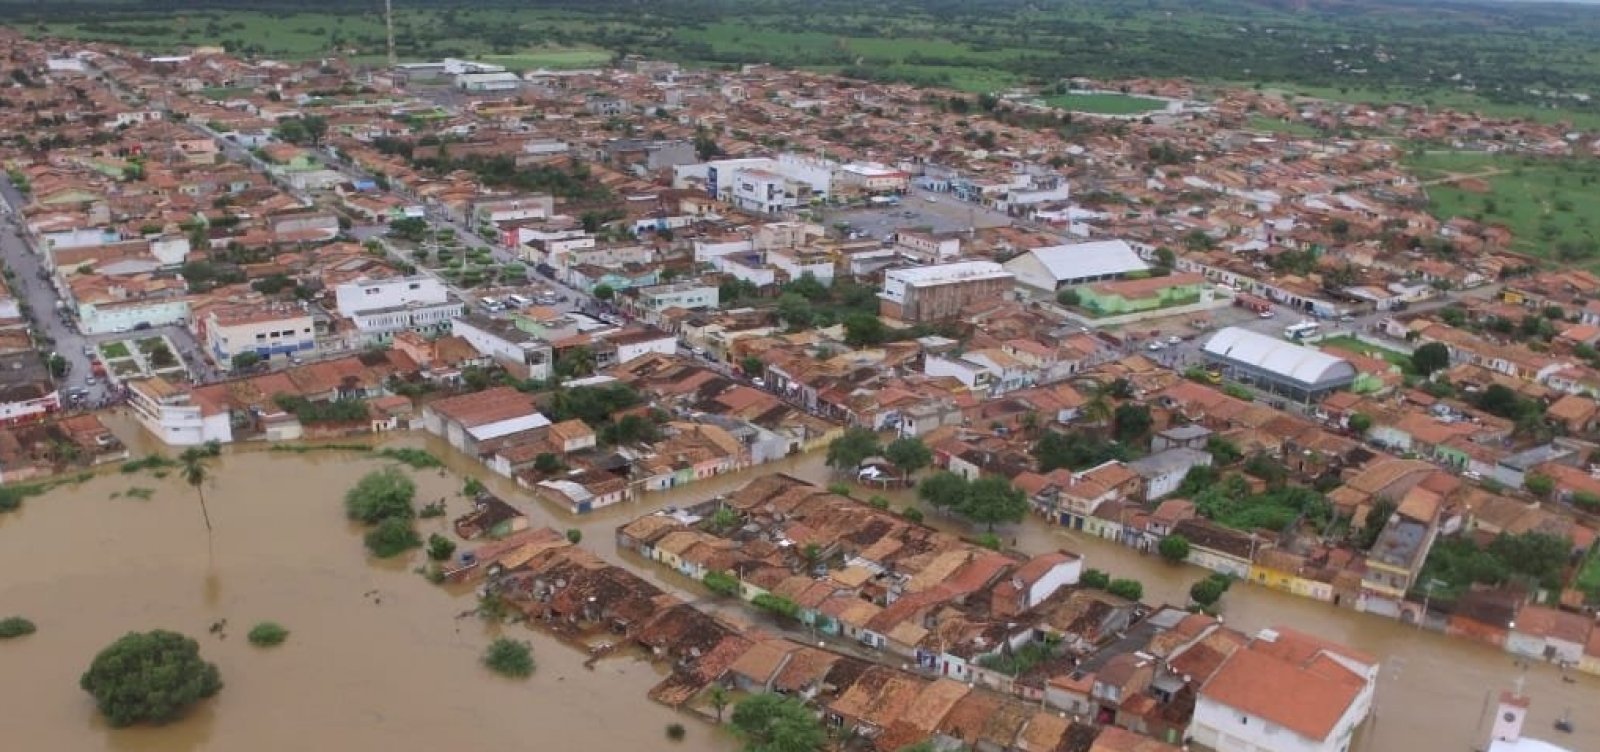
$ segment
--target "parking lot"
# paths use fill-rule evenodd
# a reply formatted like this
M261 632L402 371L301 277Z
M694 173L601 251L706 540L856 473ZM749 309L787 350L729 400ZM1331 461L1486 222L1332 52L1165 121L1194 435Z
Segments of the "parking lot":
M965 231L971 228L985 228L1009 225L1011 220L1003 214L942 194L919 192L906 195L898 205L827 212L825 219L828 224L848 223L851 231L862 233L863 237L881 238L898 230L916 228L938 233Z

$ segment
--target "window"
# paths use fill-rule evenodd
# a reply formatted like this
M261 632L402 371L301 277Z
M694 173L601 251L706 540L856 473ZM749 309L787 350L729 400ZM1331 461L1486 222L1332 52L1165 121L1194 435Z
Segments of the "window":
M421 285L422 284L415 282L409 284L408 288L411 290L416 290L420 289Z

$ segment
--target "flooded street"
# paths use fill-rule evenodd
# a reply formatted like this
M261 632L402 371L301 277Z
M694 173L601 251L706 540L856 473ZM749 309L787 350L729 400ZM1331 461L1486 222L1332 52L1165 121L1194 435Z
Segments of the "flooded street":
M680 720L691 730L684 750L732 750L731 739L645 699L659 669L629 658L611 659L586 672L577 652L523 627L507 627L512 635L533 641L540 670L526 683L498 679L477 664L494 628L455 615L472 607L471 595L432 587L411 570L423 559L420 550L405 561L369 563L356 530L342 519L342 494L363 472L383 464L351 452L266 452L231 452L213 463L215 478L206 491L217 533L211 555L193 491L172 477L110 474L27 501L20 513L0 516L0 612L26 615L39 624L39 634L0 647L0 700L7 734L19 726L40 750L281 750L305 745L370 750L461 744L526 746L558 738L562 748L661 749L665 724ZM1354 751L1477 749L1486 737L1485 697L1511 684L1520 672L1503 652L1262 588L1239 584L1224 599L1225 620L1243 631L1283 623L1376 654L1384 660L1375 720L1363 733ZM127 630L173 628L199 639L204 657L219 664L227 687L183 722L159 729L109 730L76 680L96 651ZM415 435L390 445L420 446L445 459L452 472L417 471L418 504L446 496L451 518L466 510L457 473L472 474L531 514L534 524L583 531L583 546L664 586L698 599L698 586L615 550L614 527L649 510L698 502L766 473L782 472L823 484L830 480L820 451L577 517L557 511L431 439ZM1090 566L1143 581L1148 603L1182 603L1200 571L1031 520L998 533L1029 553L1064 548L1086 555ZM1600 679L1584 675L1567 684L1551 666L1528 669L1525 688L1534 702L1527 733L1581 750L1600 749L1600 724L1588 721L1600 701ZM242 639L251 623L278 620L294 632L285 647L257 650ZM1550 724L1570 708L1578 724L1576 735L1559 735ZM155 489L149 501L109 497L135 487ZM228 618L227 639L206 634L208 625ZM930 524L960 532L960 522L930 515ZM438 519L419 521L423 537L447 524ZM912 493L887 493L897 508L911 501Z
M496 629L474 618L454 618L474 605L470 594L448 594L411 571L424 557L418 550L406 561L369 563L357 532L343 519L342 494L361 474L381 464L344 452L299 454L256 451L230 454L215 462L207 496L216 532L210 555L195 493L175 478L111 473L28 500L20 512L0 516L0 612L29 616L39 633L0 646L0 737L39 750L121 750L131 752L441 749L459 745L488 748L647 749L665 748L664 727L675 720L689 728L685 750L732 750L735 744L714 729L649 701L644 694L659 678L656 667L625 657L602 661L593 672L582 668L582 654L522 626L504 627L510 635L533 642L538 672L526 682L500 679L479 665L479 656ZM218 664L226 687L180 722L160 728L108 729L77 680L97 651L128 630L161 627L181 631L199 640L203 657ZM418 471L419 502L449 495L452 515L465 511L457 476ZM243 637L253 622L277 620L293 632L285 645L274 649L253 648ZM135 486L155 490L149 501L125 498ZM227 618L226 638L208 634L210 624ZM446 525L438 519L419 522L423 536Z

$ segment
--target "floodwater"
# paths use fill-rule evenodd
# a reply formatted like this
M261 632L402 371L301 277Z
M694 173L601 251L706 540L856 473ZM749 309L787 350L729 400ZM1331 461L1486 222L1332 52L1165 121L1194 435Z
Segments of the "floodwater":
M109 473L81 485L61 487L0 518L0 615L23 614L39 625L37 634L0 644L0 748L185 752L189 750L268 751L303 749L385 750L470 748L653 749L666 748L665 725L682 721L689 729L685 750L730 750L735 746L723 733L647 700L646 691L660 678L656 666L619 656L586 671L581 653L527 628L507 625L505 632L533 643L538 672L525 682L499 678L480 666L478 657L499 628L457 615L473 607L472 595L432 586L412 570L423 560L417 551L407 561L370 562L357 533L342 517L342 495L360 474L381 464L345 453L293 453L233 452L213 463L214 480L205 488L215 531L210 548L194 492L175 478ZM226 687L179 722L156 728L108 729L76 682L96 651L127 631L162 627L195 636L205 658L218 664ZM465 510L457 476L438 471L416 472L420 501L450 496L454 515ZM278 648L258 649L244 637L254 622L271 619L291 629L290 640ZM136 487L155 489L149 500L110 497ZM438 519L419 522L424 535L445 528ZM226 618L225 637L207 633L211 624Z
M215 464L217 479L206 489L217 531L210 563L194 492L173 479L112 475L25 501L23 511L0 518L0 613L26 614L40 625L39 634L0 647L0 730L7 738L17 723L40 749L191 750L273 750L339 743L351 749L412 748L467 742L526 746L559 739L561 748L656 749L664 747L663 726L678 719L691 729L684 749L733 749L731 740L645 699L658 669L627 658L603 660L592 673L581 668L582 655L531 630L510 626L511 634L534 641L540 671L526 683L500 680L475 662L493 628L454 616L472 606L470 596L435 588L412 572L422 554L405 563L369 563L355 531L342 519L341 494L365 471L381 464L346 453L231 452ZM1577 750L1600 750L1600 678L1575 673L1571 684L1547 664L1520 670L1506 653L1384 619L1240 583L1222 601L1227 623L1248 632L1270 625L1289 625L1378 655L1383 663L1374 719L1360 735L1354 752L1473 750L1486 746L1486 700L1521 677L1533 703L1526 733ZM203 654L220 665L227 688L180 724L158 729L106 730L75 681L96 650L124 631L159 626L178 629L200 638ZM429 449L455 472L417 472L419 502L448 496L451 518L465 510L458 473L473 475L529 513L535 524L582 531L584 547L686 597L703 595L679 578L615 550L615 526L654 509L691 504L777 471L825 485L831 479L820 451L577 517L533 501L521 490L431 438L410 436L395 443ZM1088 565L1144 582L1146 602L1184 603L1189 585L1204 573L1033 520L996 531L1030 554L1064 548L1086 556ZM242 639L251 622L271 618L294 630L289 642L276 650L255 650ZM134 485L158 489L150 502L107 498ZM1570 708L1579 729L1570 737L1552 730L1553 721ZM136 452L153 450L141 435L117 426ZM208 624L228 617L227 640L206 635ZM959 522L930 515L929 524L964 532ZM913 501L910 492L889 492L896 508ZM439 519L418 526L425 533L444 528Z

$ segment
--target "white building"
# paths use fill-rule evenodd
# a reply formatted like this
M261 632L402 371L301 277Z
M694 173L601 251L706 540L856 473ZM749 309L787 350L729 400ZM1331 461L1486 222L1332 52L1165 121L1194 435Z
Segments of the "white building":
M520 377L541 380L550 378L553 351L550 344L518 328L512 323L474 314L470 314L451 321L452 333L464 339L479 352L503 364L511 364L527 370L525 375L518 373Z
M310 313L299 305L283 303L265 303L219 307L207 311L197 326L208 355L221 370L231 370L234 357L249 352L268 360L276 356L293 357L312 353L316 347L315 323Z
M670 356L677 354L677 338L671 334L651 327L625 329L608 335L604 338L616 348L615 363L621 364L652 353L656 353Z
M161 441L171 446L193 446L209 442L230 443L232 439L230 413L225 409L207 404L196 403L191 392L186 388L176 386L159 377L127 382L129 393L129 404L136 420Z
M1113 240L1043 247L1031 250L1006 262L1005 267L1016 275L1018 282L1034 288L1053 292L1062 288L1093 282L1121 278L1131 273L1148 271L1149 267L1129 244L1121 240Z
M718 286L694 281L686 281L640 288L637 297L638 305L641 309L658 313L669 308L680 308L692 310L713 310L719 307L720 290Z
M1200 689L1188 734L1198 745L1221 752L1350 752L1354 732L1369 715L1379 669L1376 659L1352 649L1286 628L1263 629L1248 645L1235 651Z
M770 265L787 273L791 280L797 280L808 274L825 286L831 286L834 279L836 266L830 254L822 251L813 251L797 248L771 251L767 255L767 260Z
M359 280L339 285L336 289L337 311L355 325L356 333L351 344L356 347L389 341L395 333L408 330L427 334L448 332L451 320L463 312L462 302L450 299L448 290L436 279L426 275L378 280Z
M795 208L798 204L797 196L790 186L790 181L778 173L762 169L740 169L733 173L730 197L732 204L745 211L763 214L776 214Z
M130 331L139 326L158 327L176 324L184 325L188 323L191 311L189 301L181 298L79 303L77 307L80 329L85 334L99 334Z

